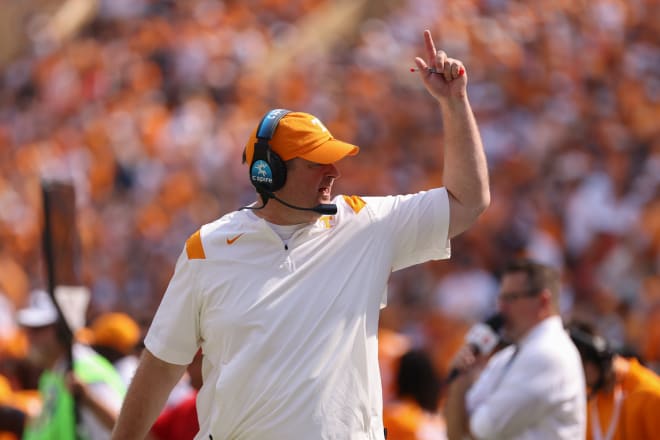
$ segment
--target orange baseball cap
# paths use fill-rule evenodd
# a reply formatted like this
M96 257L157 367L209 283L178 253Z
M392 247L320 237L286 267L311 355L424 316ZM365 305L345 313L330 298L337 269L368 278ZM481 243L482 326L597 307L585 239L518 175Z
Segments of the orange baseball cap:
M92 345L98 345L112 348L124 354L129 354L134 348L140 340L141 331L137 323L129 316L123 313L104 313L95 320L86 332L82 333L87 342Z
M279 122L272 138L269 142L271 147L280 157L284 161L299 157L315 163L326 164L334 163L347 156L355 156L359 151L359 147L335 139L321 121L316 117L310 114L302 112L292 112L285 115ZM246 163L251 164L254 151L254 145L257 141L257 126L251 135L245 147L245 155Z

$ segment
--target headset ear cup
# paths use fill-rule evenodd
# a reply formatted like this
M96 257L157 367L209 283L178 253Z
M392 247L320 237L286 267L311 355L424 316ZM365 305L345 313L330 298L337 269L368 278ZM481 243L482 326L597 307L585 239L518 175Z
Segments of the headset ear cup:
M249 171L250 181L257 190L261 190L270 191L272 179L272 170L269 161L268 144L264 142L258 141L254 146L254 151L252 160L249 167Z
M269 142L272 138L280 119L291 111L284 109L272 109L262 119L258 126L256 134L257 140L254 146L254 150L249 172L250 174L250 180L253 185L263 196L276 191L283 187L286 181L287 171L284 161L271 148Z
M270 190L271 192L275 192L283 187L286 181L287 174L287 170L285 162L273 151L269 149L269 163L271 168L272 176L273 181Z
M261 141L255 144L254 156L250 168L250 180L257 190L263 191L267 193L277 191L285 184L287 171L285 162L273 151L265 141Z

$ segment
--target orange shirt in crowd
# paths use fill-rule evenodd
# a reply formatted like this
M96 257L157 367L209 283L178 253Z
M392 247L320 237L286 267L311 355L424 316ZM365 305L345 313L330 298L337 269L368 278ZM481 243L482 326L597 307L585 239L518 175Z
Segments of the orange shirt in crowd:
M4 376L0 374L0 404L16 408L33 417L41 411L41 401L40 396L37 390L13 390L10 381ZM16 440L16 436L10 433L0 431L0 440Z
M0 404L10 404L12 399L12 391L8 380L4 376L0 375ZM0 440L12 440L16 438L13 434L5 433L0 430Z
M424 410L412 400L405 399L385 405L383 412L383 417L384 425L387 430L387 438L394 440L439 440L446 439L446 425L443 418L440 414L432 414Z
M636 359L615 358L615 362L622 362L628 368L618 376L616 386L611 390L601 391L591 398L588 405L587 430L587 439L632 440L647 440L657 439L660 434L660 377L650 370L639 364ZM601 436L594 432L594 424L596 417L599 422ZM613 430L612 435L608 436L609 429Z

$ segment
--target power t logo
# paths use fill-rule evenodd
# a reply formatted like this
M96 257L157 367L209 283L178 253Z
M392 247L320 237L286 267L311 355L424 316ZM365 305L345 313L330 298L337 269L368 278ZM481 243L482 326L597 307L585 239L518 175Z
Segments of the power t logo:
M318 118L314 117L311 121L312 124L317 126L324 132L328 132L328 130L324 125Z
M256 160L252 166L251 171L251 181L258 183L264 183L270 185L273 183L271 169L267 162L263 160Z

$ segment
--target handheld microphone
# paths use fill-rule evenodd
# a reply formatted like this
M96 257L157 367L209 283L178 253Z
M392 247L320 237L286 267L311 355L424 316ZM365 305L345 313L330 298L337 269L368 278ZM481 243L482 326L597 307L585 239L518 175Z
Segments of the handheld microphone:
M318 213L322 215L335 215L337 212L337 204L319 204L313 207L309 208L293 205L281 199L276 196L271 192L264 192L260 192L263 200L263 204L259 207L247 207L249 206L242 207L238 210L247 209L256 210L261 209L265 206L269 198L273 198L282 204L290 208L298 210L308 211L312 211Z
M465 338L466 343L474 355L486 355L490 354L498 343L500 338L498 333L504 323L504 318L502 314L498 313L493 315L483 322L473 325L468 332ZM453 368L449 373L446 381L448 383L454 380L461 372L458 368Z

